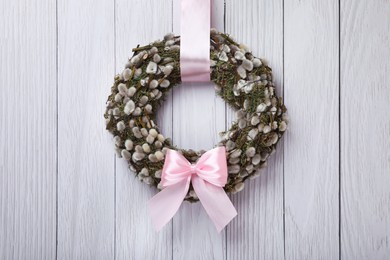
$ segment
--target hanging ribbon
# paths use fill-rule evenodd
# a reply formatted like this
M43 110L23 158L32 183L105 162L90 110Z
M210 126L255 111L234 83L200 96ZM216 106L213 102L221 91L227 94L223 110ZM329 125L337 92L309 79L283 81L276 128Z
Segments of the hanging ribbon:
M165 161L162 172L161 183L164 189L149 200L148 205L149 211L155 228L158 232L176 213L188 192L191 183L200 201L219 232L237 215L236 210L229 199L223 188L227 181L227 174L226 152L225 147L218 147L204 153L200 158L196 164L192 164L182 155L178 152L173 150L167 150Z
M210 4L210 0L181 0L181 21L180 54L180 62L181 78L182 82L210 82Z

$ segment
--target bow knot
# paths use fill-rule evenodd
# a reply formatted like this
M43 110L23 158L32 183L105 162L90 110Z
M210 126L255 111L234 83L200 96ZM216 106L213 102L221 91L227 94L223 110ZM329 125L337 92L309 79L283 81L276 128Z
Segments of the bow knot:
M192 174L197 174L197 171L196 164L192 164L190 165L191 173Z
M191 182L194 189L200 201L219 232L238 214L223 189L227 181L227 167L225 149L224 147L217 147L203 154L196 164L191 164L183 155L176 151L172 150L168 150L166 156L161 178L161 185L165 188L152 198L149 202L149 210L156 230L159 230L172 218L179 208L187 193Z

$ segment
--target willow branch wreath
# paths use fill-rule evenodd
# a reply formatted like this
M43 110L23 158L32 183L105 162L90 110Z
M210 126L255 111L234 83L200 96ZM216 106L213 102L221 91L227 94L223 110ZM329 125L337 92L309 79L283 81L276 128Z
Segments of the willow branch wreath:
M215 83L216 93L236 111L236 119L228 131L221 133L221 139L217 146L225 146L228 168L228 180L224 188L227 193L235 193L243 189L245 180L259 175L261 169L265 167L268 158L273 152L278 142L287 128L288 119L285 107L281 98L277 96L272 78L272 72L264 60L254 57L246 47L237 43L229 36L212 29L210 35L211 80ZM186 159L192 163L196 162L205 151L184 150L174 146L169 138L165 138L156 124L156 114L166 95L175 86L180 86L181 81L180 72L180 37L169 34L162 40L158 40L148 45L134 48L134 53L126 65L122 73L115 76L115 80L108 98L105 116L107 130L114 135L115 145L118 155L128 161L130 169L135 172L139 179L148 184L161 189L160 181L166 150L171 149L176 150L183 154ZM191 201L197 201L198 197L191 187L185 199Z

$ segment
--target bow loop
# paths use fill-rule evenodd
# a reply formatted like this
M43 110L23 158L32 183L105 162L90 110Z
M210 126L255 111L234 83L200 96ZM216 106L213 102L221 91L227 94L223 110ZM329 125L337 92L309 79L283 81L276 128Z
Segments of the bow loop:
M224 187L227 181L227 169L226 156L225 151L226 153L225 147L221 146L213 149L203 154L199 160L196 165L197 169L197 175L202 179L216 186L220 187Z
M188 178L193 170L191 165L186 159L183 155L176 151L168 149L166 154L165 161L169 161L169 163L164 163L161 179L161 183L163 187L166 187L180 182Z

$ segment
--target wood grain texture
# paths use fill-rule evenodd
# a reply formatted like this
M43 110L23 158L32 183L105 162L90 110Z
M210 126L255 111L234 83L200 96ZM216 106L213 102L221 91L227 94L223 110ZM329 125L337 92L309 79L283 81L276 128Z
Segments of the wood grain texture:
M0 259L37 259L54 258L56 251L56 114L56 31L55 2L42 0L38 6L29 1L21 0L17 1L0 1Z
M172 259L172 224L170 223L165 226L163 230L157 233L153 228L147 209L147 202L153 195L157 193L157 189L150 187L136 178L134 173L129 170L127 162L121 158L117 158L116 163L116 259ZM145 45L155 40L160 39L172 29L172 0L156 1L151 0L143 1L136 1L116 0L116 72L120 73L123 69L128 57L132 56L131 49L139 45ZM158 120L160 129L165 136L171 137L172 133L172 101L171 94L160 111L159 109ZM143 13L146 15L138 15Z
M342 1L341 11L341 139L341 259L389 259L390 255L390 133L390 73L390 26L390 1L366 1L362 2L348 1Z
M225 103L215 94L214 85L210 83L200 84L185 83L181 86L173 90L173 143L181 148L198 150L205 149L205 150L213 148L219 142L219 137L218 133L225 130ZM225 232L218 233L200 203L194 203L184 202L176 215L173 219L173 259L225 259L226 255ZM213 3L213 12L212 26L223 31L223 0L215 0ZM180 35L180 0L173 0L173 29L174 33Z
M339 1L319 1L213 0L213 27L228 33L251 49L255 56L264 57L272 68L279 96L283 93L291 120L286 136L269 162L268 168L258 179L247 182L244 191L231 196L239 214L222 234L218 234L200 203L194 204L184 203L173 220L159 234L153 231L146 208L147 201L156 191L137 180L122 159L115 159L112 137L105 129L103 115L106 101L115 74L121 71L134 46L162 38L169 30L179 34L179 0L109 0L7 1L0 1L0 259L287 259L388 259L390 254L390 111L390 61L390 3L384 0L372 1ZM218 133L228 127L234 118L221 99L216 97L212 84L186 84L174 90L159 112L158 123L165 136L172 137L175 145L185 148L209 149L219 141Z
M284 5L285 68L284 73L285 102L289 110L291 122L285 138L285 155L284 159L285 189L285 259L339 259L339 253L339 144L339 103L338 28L338 1L287 1Z
M256 179L245 182L245 189L241 192L231 196L239 214L233 221L227 232L227 259L284 259L283 218L283 146L279 143L277 151L269 160L267 169ZM247 45L254 55L269 61L269 65L272 69L278 95L283 95L283 16L282 1L239 1L228 0L226 4L226 32L232 35L239 42ZM227 128L230 128L231 122L235 120L234 114L229 108ZM251 31L245 28L252 28Z
M113 81L114 63L114 3L110 0L85 1L71 0L58 0L58 78L59 84L58 97L58 155L59 159L58 192L58 259L114 259L114 244L115 228L114 215L115 211L114 202L114 157L112 141L105 129L103 114L105 109L105 103Z

